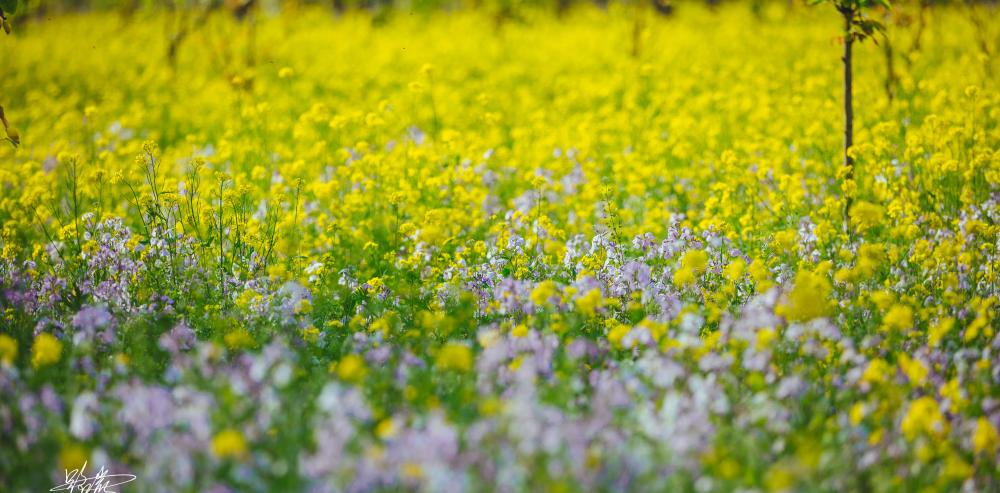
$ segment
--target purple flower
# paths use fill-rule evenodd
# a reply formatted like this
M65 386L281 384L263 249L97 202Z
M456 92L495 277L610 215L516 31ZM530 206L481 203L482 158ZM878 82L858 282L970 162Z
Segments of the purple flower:
M105 308L101 307L88 306L83 308L73 316L72 325L76 328L83 331L91 331L108 326L113 320L112 316Z

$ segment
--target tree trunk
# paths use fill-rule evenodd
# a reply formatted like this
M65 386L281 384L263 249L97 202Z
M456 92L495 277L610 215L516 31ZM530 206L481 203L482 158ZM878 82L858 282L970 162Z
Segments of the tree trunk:
M853 9L845 9L842 13L845 20L845 30L843 58L844 76L844 143L843 166L847 167L844 180L852 180L854 172L854 163L849 151L853 143L853 101L852 78L852 46L854 41L851 31L851 25L854 13ZM849 220L849 213L852 201L851 197L846 197L845 206L845 220Z
M890 103L894 98L899 81L895 69L895 54L889 36L883 33L883 52L885 57L886 71L885 91Z

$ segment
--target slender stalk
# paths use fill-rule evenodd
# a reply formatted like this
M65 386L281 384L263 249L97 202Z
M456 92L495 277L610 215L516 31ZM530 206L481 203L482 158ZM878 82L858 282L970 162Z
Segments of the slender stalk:
M853 144L853 97L852 74L852 49L854 40L851 32L853 18L856 11L850 7L842 7L841 13L845 21L845 33L843 47L843 60L844 123L843 165L847 168L845 175L845 180L852 180L854 173L854 163L849 151ZM852 202L852 198L848 196L845 202L845 221L849 221L849 213Z
M632 34L632 43L630 55L634 58L639 58L641 54L641 47L643 28L642 5L640 1L636 0L634 3L634 18Z
M890 102L893 101L898 83L898 77L895 70L895 54L888 34L883 34L883 53L885 58L886 70L885 91Z

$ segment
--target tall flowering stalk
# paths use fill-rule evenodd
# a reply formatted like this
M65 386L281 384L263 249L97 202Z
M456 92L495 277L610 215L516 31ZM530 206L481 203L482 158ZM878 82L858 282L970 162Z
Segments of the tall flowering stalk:
M854 113L853 108L853 44L870 38L877 43L874 34L878 32L884 32L884 26L878 21L864 15L865 10L878 6L890 8L889 0L809 0L812 5L823 3L831 3L841 15L844 27L842 42L844 126L843 153L843 162L844 170L842 175L845 180L853 180L854 170L854 161L849 149L853 146ZM850 209L852 202L852 198L847 195L845 205L845 225L849 220Z

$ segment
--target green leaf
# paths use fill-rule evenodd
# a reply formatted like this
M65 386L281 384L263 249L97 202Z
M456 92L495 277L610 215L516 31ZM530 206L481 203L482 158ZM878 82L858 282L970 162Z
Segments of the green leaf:
M18 0L0 0L0 7L6 15L8 15L16 13L18 5Z

